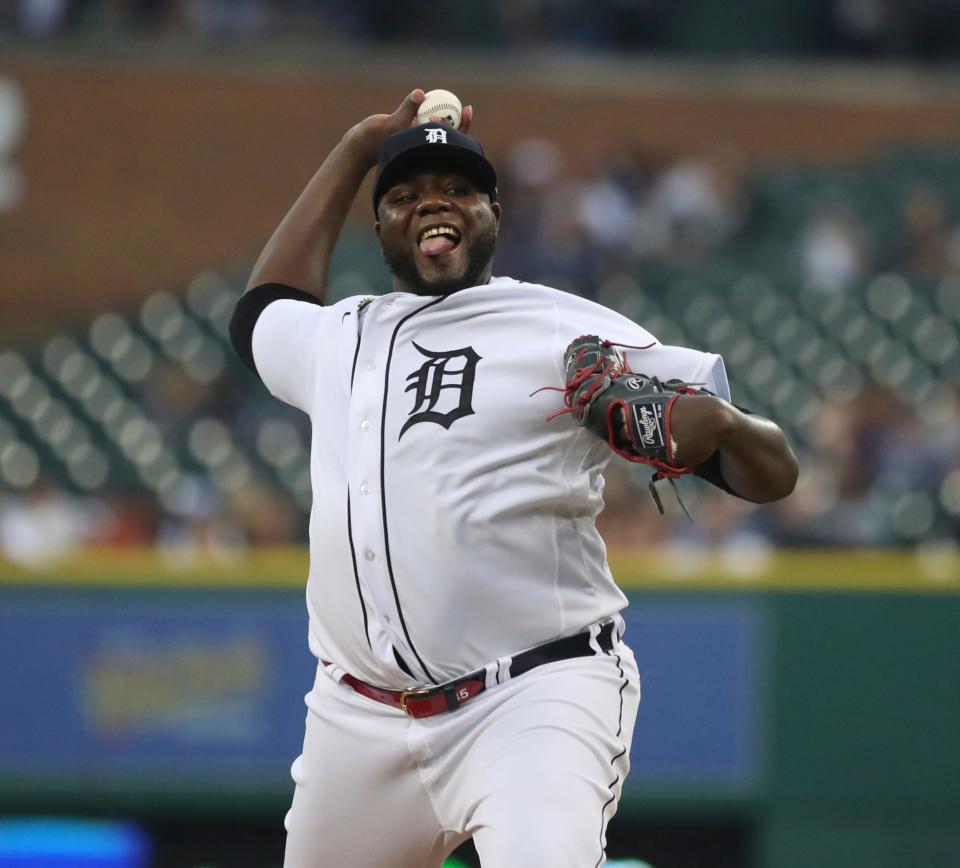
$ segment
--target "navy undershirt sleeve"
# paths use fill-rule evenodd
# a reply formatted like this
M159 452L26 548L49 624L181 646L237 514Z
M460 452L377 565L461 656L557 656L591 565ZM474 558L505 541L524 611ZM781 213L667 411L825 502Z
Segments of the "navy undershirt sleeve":
M289 299L320 305L321 303L316 297L302 290L276 283L268 283L257 286L248 291L238 300L230 322L229 331L231 342L239 358L253 373L259 376L253 356L252 339L254 328L260 315L267 306L276 300Z
M723 477L721 469L720 453L718 449L710 457L695 468L693 472L697 476L726 492L735 496L739 496L729 485Z

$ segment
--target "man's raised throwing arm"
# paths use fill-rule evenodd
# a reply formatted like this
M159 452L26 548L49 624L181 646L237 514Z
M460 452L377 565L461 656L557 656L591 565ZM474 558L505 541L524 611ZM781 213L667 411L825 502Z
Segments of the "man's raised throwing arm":
M424 98L424 90L414 89L393 113L372 115L350 129L331 152L273 234L257 260L246 289L269 283L282 284L306 291L322 302L325 296L330 260L339 235L362 182L368 171L375 166L384 140L411 125ZM461 124L461 131L469 126L472 110L466 106Z

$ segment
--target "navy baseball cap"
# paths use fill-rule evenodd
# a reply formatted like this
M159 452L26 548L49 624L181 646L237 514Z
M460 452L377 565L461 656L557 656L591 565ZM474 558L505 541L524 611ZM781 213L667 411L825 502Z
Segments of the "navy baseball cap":
M408 173L419 170L453 171L470 179L495 202L497 195L497 178L494 168L485 158L483 148L475 139L445 124L430 123L410 128L392 135L386 139L382 148L373 189L373 206L376 213L379 202L386 191Z

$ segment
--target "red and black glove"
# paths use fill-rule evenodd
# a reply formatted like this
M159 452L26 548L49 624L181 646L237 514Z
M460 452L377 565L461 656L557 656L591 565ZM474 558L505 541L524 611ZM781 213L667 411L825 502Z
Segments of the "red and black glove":
M655 469L653 482L663 478L671 479L692 472L693 468L676 464L677 446L671 435L671 412L680 395L697 394L699 390L679 380L660 381L657 377L631 372L618 345L594 335L585 335L571 342L564 353L565 383L563 390L567 409L560 412L573 414L578 423L605 440L616 453L630 461L647 464ZM651 489L658 506L662 508L651 482Z

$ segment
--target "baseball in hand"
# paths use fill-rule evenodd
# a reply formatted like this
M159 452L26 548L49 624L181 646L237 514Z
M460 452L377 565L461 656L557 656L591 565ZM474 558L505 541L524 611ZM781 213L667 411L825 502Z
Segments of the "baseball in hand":
M417 124L424 124L429 122L433 116L439 116L442 121L449 123L455 128L459 128L462 114L462 104L456 95L449 91L440 89L436 89L426 92L424 102L420 105L417 117Z

